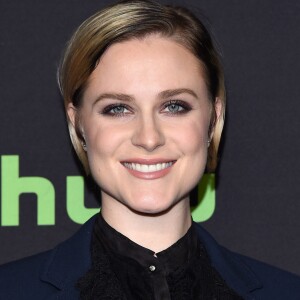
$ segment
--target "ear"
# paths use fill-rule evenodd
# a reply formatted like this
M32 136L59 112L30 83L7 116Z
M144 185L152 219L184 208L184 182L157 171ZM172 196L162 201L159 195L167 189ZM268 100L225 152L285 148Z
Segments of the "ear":
M223 105L221 99L218 97L217 96L214 104L214 106L216 117L216 121L217 123L220 119L223 111Z
M212 114L212 118L214 115L214 120L211 126L209 134L209 141L211 141L213 137L215 130L219 123L222 117L223 113L223 104L220 98L218 97L216 97L215 101L212 108L213 109Z
M78 112L76 108L73 104L74 103L69 103L67 107L67 112L66 110L69 120L74 128L76 128L76 118L78 117L77 114Z

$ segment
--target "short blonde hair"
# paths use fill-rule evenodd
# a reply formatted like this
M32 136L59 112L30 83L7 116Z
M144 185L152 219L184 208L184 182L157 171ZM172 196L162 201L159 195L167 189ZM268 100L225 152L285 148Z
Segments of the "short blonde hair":
M208 150L207 171L214 171L217 165L217 154L225 117L225 97L224 76L218 53L214 46L210 35L201 21L186 8L163 5L156 2L144 0L130 0L120 2L103 9L92 16L82 23L71 37L61 61L58 73L59 86L64 99L65 109L71 103L76 107L80 107L88 79L95 68L101 56L110 45L135 38L143 38L150 34L158 34L163 37L169 38L182 45L193 53L199 60L203 66L207 88L213 105L218 98L221 103L222 109L220 117L216 119L216 114L213 114L210 128L215 130ZM82 147L83 138L77 122L74 127L67 115L71 139L76 152L86 171L89 172L87 156Z

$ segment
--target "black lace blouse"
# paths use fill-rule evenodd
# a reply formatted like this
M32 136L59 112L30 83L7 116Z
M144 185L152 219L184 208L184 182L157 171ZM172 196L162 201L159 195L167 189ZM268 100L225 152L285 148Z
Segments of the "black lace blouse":
M193 224L183 237L170 247L163 251L156 253L135 243L108 225L100 214L94 226L92 242L92 265L90 270L78 281L77 286L80 290L80 298L86 300L96 299L133 300L174 300L211 299L236 300L243 299L227 286L225 282L211 265L210 261L205 249L199 240Z

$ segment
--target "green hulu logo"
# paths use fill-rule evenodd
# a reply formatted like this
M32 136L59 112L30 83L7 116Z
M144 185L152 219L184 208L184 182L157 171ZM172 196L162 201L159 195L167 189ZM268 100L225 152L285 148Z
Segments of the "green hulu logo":
M20 204L20 195L26 193L36 194L37 210L37 224L41 226L44 225L55 225L55 188L51 181L43 177L19 176L19 156L15 155L2 155L1 160L1 226L19 226ZM66 176L66 212L70 219L75 223L82 224L99 211L99 208L87 208L84 204L84 180L82 176ZM215 179L213 174L204 175L198 187L198 202L196 206L192 208L192 214L194 221L199 222L205 221L211 217L215 209Z

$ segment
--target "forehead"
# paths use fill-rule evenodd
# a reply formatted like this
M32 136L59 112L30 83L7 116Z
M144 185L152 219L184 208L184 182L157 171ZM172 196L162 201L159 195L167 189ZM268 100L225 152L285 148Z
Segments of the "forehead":
M169 89L181 87L192 88L205 88L202 64L188 49L171 39L157 36L149 36L142 39L134 39L114 44L108 48L99 60L98 64L88 80L88 90L93 89L103 89L106 91L114 91L130 93L139 90L143 88L149 90Z

